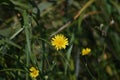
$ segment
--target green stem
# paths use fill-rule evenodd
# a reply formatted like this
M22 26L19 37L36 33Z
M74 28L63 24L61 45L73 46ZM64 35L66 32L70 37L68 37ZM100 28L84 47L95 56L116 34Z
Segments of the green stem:
M43 72L44 68L43 70L45 61L44 58L45 60L45 44L43 40L42 42L42 51L43 49L42 54L42 70L41 68L43 74Z
M88 67L87 62L83 62L88 72L93 79L93 80L97 80L96 79L93 75ZM86 58L85 59L86 61Z

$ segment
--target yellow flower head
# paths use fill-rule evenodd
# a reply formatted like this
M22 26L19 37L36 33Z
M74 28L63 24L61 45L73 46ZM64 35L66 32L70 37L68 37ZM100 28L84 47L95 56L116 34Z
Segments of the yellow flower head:
M63 35L61 34L57 34L59 35L55 35L54 39L53 37L51 41L52 46L54 46L57 50L61 49L65 49L68 44L68 38L67 38Z
M28 70L30 70L30 75L32 78L36 78L39 74L39 70L38 70L34 67L32 67Z
M85 48L87 49L82 49L82 55L86 55L90 53L91 51L91 49L89 48Z

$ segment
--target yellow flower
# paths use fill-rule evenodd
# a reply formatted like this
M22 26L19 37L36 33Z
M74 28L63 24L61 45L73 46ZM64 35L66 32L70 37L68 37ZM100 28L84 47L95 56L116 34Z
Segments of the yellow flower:
M39 70L38 70L34 67L32 67L28 70L30 70L30 75L32 78L36 78L39 74Z
M55 35L54 39L53 37L51 41L52 46L54 46L57 50L61 49L65 49L68 44L68 38L67 38L63 35L61 34L57 34L59 35Z
M87 49L82 49L82 55L86 55L90 53L91 51L91 49L89 48L85 48Z

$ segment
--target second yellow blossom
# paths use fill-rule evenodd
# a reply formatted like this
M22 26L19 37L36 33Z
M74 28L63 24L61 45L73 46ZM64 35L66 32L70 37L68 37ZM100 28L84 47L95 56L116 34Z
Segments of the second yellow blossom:
M86 48L82 49L82 55L86 55L90 53L91 51L91 49L89 48L84 49Z

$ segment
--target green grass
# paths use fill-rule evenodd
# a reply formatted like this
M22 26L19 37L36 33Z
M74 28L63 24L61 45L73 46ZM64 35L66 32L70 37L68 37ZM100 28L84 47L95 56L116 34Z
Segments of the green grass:
M119 66L120 60L120 23L119 25L120 19L120 2L117 0L59 0L52 1L48 0L35 0L37 1L31 0L6 0L8 1L1 0L0 3L0 61L0 80L34 80L36 79L31 78L29 69L33 66L39 70L39 76L37 76L36 80L115 80L120 80L120 64ZM69 44L66 48L58 51L51 44L51 38L58 34L63 34L68 38ZM89 55L82 56L82 49L87 47L92 49Z

